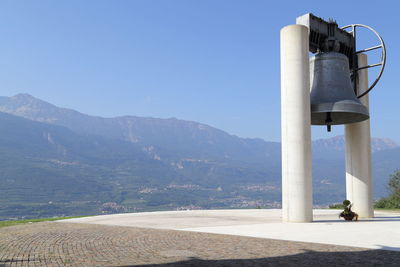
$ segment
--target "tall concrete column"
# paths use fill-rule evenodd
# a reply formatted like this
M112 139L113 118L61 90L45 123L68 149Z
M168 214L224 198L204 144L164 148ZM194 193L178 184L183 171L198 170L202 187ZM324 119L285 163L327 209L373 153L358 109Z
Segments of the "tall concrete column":
M312 183L311 160L311 142L310 85L309 62L309 46L308 27L301 25L291 25L284 27L281 31L281 113L282 149L282 215L284 221L293 222L311 222L313 217L312 210Z
M373 206L372 191L371 164L371 148L370 125L370 119L362 122L345 125L346 157L346 191L347 199L353 203L353 209L360 217L369 218L374 216ZM359 72L357 87L358 93L362 93L368 89L368 69L360 70ZM363 54L358 54L358 67L367 66L367 55ZM369 103L368 94L360 99L365 106L369 107Z

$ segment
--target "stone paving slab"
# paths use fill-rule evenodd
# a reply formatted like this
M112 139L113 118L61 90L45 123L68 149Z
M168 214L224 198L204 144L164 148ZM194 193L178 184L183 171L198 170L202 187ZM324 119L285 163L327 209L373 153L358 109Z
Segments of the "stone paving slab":
M131 227L111 226L91 224L51 222L44 222L0 228L0 267L11 266L399 266L400 258L400 252L383 250L373 250L360 248L278 240L226 235Z

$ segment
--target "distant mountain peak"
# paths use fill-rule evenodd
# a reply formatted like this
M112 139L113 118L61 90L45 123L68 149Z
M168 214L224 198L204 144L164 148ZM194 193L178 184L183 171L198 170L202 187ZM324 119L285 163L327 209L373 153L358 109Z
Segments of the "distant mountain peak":
M0 112L3 112L22 117L32 120L41 122L52 123L57 119L55 113L59 112L62 109L42 100L36 98L29 94L25 93L21 93L10 97L1 97L0 106Z
M339 151L344 151L345 147L345 136L343 135L338 135L340 136L335 136L330 138L322 139L318 139L314 141L313 142L313 146L317 149L321 150L322 149L327 149ZM371 148L372 152L375 152L388 149L399 147L397 143L392 140L388 138L371 138Z
M31 95L27 93L20 93L18 94L17 94L11 97L12 98L25 98L30 99L28 98L33 99L37 99Z
M389 149L396 148L400 146L394 141L388 138L371 138L371 145L373 152Z
M31 103L39 104L37 103L53 106L53 105L47 102L37 98L29 94L25 93L21 93L13 96L9 97L9 100L14 102L28 104L33 104Z
M36 107L34 108L43 107L47 107L45 108L51 107L55 107L55 106L43 100L36 98L33 96L29 94L25 93L21 93L10 97L4 97L9 100L7 102L2 104L1 106L3 107L5 106L11 108L19 108Z

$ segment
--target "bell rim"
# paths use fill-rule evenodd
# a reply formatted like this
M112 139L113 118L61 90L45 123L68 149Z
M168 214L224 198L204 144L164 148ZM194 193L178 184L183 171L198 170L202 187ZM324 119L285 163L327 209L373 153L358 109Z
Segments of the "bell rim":
M371 117L369 115L361 114L361 115L339 120L332 120L332 123L326 123L325 120L321 119L311 119L311 125L344 125L349 124L362 122L367 120ZM331 115L331 117L335 117L335 113L337 114L341 112L332 112ZM319 114L323 114L325 113L321 113Z
M337 125L355 123L364 121L370 118L368 109L364 105L356 103L349 103L344 101L342 102L331 103L327 103L311 104L311 125L328 125L326 122L326 114L329 112L332 120L329 125Z

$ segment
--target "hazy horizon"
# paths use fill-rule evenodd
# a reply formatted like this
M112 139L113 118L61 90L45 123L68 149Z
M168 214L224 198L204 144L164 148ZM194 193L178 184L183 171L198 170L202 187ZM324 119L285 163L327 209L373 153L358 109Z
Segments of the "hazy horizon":
M28 93L18 93L18 94L11 96L0 96L1 97L6 97L10 98L15 97L19 95L26 95L55 106L59 108L66 109L81 113L82 114L94 117L109 118L109 119L129 116L145 118L164 119L168 120L169 119L174 119L184 121L189 121L198 123L210 126L219 130L221 130L231 135L246 139L248 138L253 139L261 139L268 142L280 142L280 140L274 141L276 140L267 140L260 137L245 137L234 134L231 133L223 129L202 122L190 120L184 120L179 118L173 117L164 117L166 118L160 117L142 116L138 116L134 114L126 114L117 116L109 117L100 116L96 114L90 114L84 113L79 110L77 110L60 106L54 105L55 104L49 102L42 99L40 99ZM317 138L312 138L312 141L324 140L327 139L340 137L345 136L342 134L338 134L340 135L334 135L325 137ZM389 139L390 140L394 142L398 145L399 143L395 140L391 138L383 136L371 136L371 138ZM336 125L338 126L333 126L336 127L342 127L344 126Z

